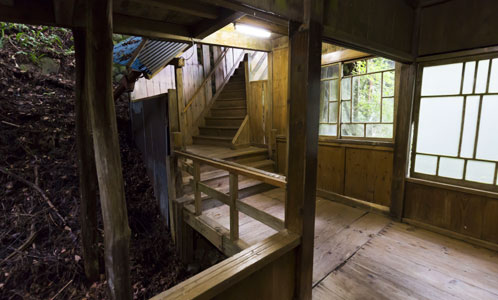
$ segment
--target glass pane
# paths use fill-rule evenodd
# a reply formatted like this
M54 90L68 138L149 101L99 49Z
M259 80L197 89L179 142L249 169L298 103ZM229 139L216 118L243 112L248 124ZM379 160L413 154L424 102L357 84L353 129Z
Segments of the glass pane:
M377 57L368 60L368 71L369 73L374 72L388 70L394 69L395 66L395 62L381 57Z
M466 174L465 179L471 181L492 184L494 179L495 169L495 165L494 163L478 161L468 161L467 164Z
M478 93L485 93L486 91L487 80L489 67L489 60L483 60L479 61L477 74L476 81L476 85L475 92Z
M358 80L353 80L353 89L355 92L353 95L353 122L380 122L381 77L381 73L360 76Z
M351 78L345 78L341 80L341 99L344 100L350 100L351 98Z
M444 177L452 178L457 179L462 179L463 177L463 173L464 165L465 161L462 159L457 159L441 157L440 159L438 175Z
M320 117L319 121L322 122L328 122L328 100L329 90L330 86L328 81L322 81L321 83L321 87L320 108Z
M338 80L331 80L330 83L330 89L329 100L332 101L337 101L338 99L338 92L339 94L338 85Z
M327 68L328 67L322 67L321 70L321 79L325 79L326 78Z
M384 98L382 102L382 122L385 123L389 123L393 122L394 108L394 98Z
M417 145L417 152L454 156L458 155L461 125L463 101L463 97L439 97L437 98L422 98L420 104L419 123Z
M464 126L462 138L461 151L460 156L467 158L473 158L477 122L480 96L468 96L466 102L465 117L464 122Z
M489 88L489 92L492 93L498 93L498 58L496 58L492 60L492 65L490 77Z
M463 88L463 94L469 94L473 93L473 86L474 82L475 68L476 62L467 62L465 65L464 81Z
M341 114L342 112L341 118L341 122L346 123L352 122L351 121L351 101L345 101L341 102Z
M498 161L498 96L484 96L482 104L481 115L479 130L478 142L476 154L476 158L489 160Z
M338 112L337 113L338 106L338 102L332 102L330 103L329 104L329 123L335 123L337 122Z
M460 92L461 79L463 63L456 63L458 64L453 64L429 67L425 67L423 70L422 83L422 89L421 94L422 96L439 95L444 95L459 94Z
M364 60L359 60L361 61L357 61L349 63L343 64L343 76L348 76L362 74L366 73L366 61Z
M393 136L393 125L389 124L367 124L366 127L366 137L383 138L392 138Z
M336 136L337 134L337 125L335 124L320 124L319 127L319 135L326 136Z
M383 75L383 89L382 94L383 92L383 97L393 97L394 95L394 91L395 75L394 71L390 72L384 72Z
M364 137L364 125L362 124L342 124L341 127L341 134L344 136L349 136Z
M415 166L414 171L418 173L433 175L436 175L437 163L437 157L433 156L421 155L416 155L415 162Z

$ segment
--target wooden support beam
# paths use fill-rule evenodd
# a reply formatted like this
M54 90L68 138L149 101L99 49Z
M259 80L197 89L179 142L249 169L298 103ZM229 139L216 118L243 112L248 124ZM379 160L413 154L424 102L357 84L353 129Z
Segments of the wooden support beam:
M79 30L73 30L74 43L75 47L76 72L75 97L76 132L77 156L79 176L81 234L83 254L83 259L86 277L92 282L99 280L99 258L98 239L99 235L98 228L97 211L98 195L98 186L93 143L91 125L89 104L86 95L86 87L85 64L86 48L85 31Z
M146 5L152 6L156 8L170 10L174 11L188 14L194 16L210 19L218 19L218 12L215 6L208 5L190 0L191 1L186 1L170 0L166 1L162 0L136 0L134 1Z
M245 14L241 12L234 12L230 10L226 9L221 13L220 17L215 20L208 20L202 21L198 24L196 24L194 28L191 29L192 35L195 38L202 39L222 28L228 24L233 22L244 16Z
M200 165L198 162L194 161L193 166L193 180L194 184L195 200L195 215L198 216L202 214L202 204L200 180Z
M87 23L87 57L86 61L88 85L87 94L90 105L96 166L99 186L105 237L104 243L105 247L105 258L107 279L111 299L132 299L132 293L130 281L130 272L129 253L130 233L125 198L116 118L113 98L112 79L112 53L113 49L112 36L113 29L112 24L112 0L89 0L86 7Z
M298 248L296 259L296 286L295 299L311 299L312 281L316 190L319 110L321 47L323 28L322 24L323 2L319 0L306 0L304 3L305 23L301 24L293 22L289 24L290 47L290 58L289 103L287 164L288 168L285 215L286 227L291 231L301 235L301 244Z
M238 175L230 172L229 177L229 182L230 204L230 240L234 241L239 239L239 213L237 209L238 193Z
M397 63L396 72L397 75L396 80L397 85L396 90L398 97L396 116L396 124L393 160L393 172L391 188L391 205L390 214L399 221L401 221L403 214L405 190L405 180L407 176L408 168L410 146L412 130L412 114L415 86L417 66L415 63L410 65Z
M59 24L71 24L73 23L73 19L75 8L76 0L53 0L54 10L55 22Z

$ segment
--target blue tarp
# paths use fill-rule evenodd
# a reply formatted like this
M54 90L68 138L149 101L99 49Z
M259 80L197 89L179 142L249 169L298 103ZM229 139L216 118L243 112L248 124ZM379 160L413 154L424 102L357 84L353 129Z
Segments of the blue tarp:
M142 37L131 37L119 43L114 46L113 57L113 61L118 64L126 66L129 62L136 50L141 44L143 39ZM137 57L131 66L132 70L141 72L145 72L148 74L152 74L150 70L146 66L139 61L141 60Z

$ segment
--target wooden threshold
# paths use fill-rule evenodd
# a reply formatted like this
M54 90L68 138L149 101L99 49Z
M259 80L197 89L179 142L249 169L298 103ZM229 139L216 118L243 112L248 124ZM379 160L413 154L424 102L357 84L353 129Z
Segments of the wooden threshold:
M350 206L360 208L372 212L388 216L390 212L390 208L386 206L381 205L365 201L350 197L339 194L321 189L317 189L317 196L321 197L328 200L333 201Z

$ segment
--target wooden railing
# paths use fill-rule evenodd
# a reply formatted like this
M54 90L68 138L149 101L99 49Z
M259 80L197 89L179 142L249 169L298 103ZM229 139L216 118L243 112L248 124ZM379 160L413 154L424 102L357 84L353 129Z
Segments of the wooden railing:
M175 151L176 157L192 160L193 166L191 170L193 178L194 202L194 212L195 216L202 216L202 203L201 192L231 207L230 208L230 239L233 243L239 239L239 227L238 212L241 212L258 221L278 231L285 230L285 221L240 200L238 194L239 187L238 180L239 175L260 181L275 187L286 188L286 178L283 176L230 162L211 158L207 158L183 151ZM229 172L229 193L226 194L209 186L201 181L201 165L206 165Z

